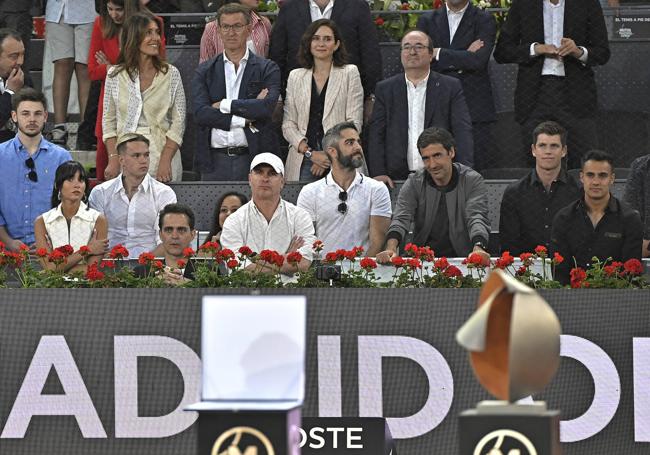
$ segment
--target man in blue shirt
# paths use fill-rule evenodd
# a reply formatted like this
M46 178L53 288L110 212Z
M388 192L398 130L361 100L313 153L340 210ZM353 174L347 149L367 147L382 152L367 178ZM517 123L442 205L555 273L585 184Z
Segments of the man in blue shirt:
M51 208L50 200L54 184L55 172L59 165L72 159L68 151L45 140L41 134L47 118L47 105L43 94L31 88L23 88L12 97L12 119L17 125L18 130L16 137L0 145L0 239L9 250L17 251L23 244L32 247L34 243L34 219Z

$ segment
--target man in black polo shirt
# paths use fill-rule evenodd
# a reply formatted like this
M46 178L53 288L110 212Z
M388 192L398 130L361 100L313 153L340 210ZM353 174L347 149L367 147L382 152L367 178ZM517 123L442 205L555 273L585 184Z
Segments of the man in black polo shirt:
M612 260L623 262L633 258L641 260L643 228L639 213L617 199L609 191L614 182L613 161L610 155L602 151L592 150L584 156L580 177L584 190L584 196L558 212L553 222L551 241L551 251L559 253L566 260L556 267L556 279L564 284L569 284L570 270L576 265L585 269L591 265L592 257L596 257L602 261L612 258Z
M526 176L508 186L504 193L500 209L500 223L499 230L501 250L516 255L526 252L532 252L537 245L543 245L549 248L552 222L558 211L580 197L579 185L575 178L567 173L561 166L562 160L567 155L567 131L559 124L553 121L541 122L534 130L531 149L535 162L535 168Z

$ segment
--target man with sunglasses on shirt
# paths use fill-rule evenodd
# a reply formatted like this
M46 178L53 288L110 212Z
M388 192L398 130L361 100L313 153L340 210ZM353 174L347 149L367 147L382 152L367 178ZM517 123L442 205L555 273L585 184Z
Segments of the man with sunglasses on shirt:
M449 132L441 128L432 127L424 130L418 139L417 146L425 168L410 175L400 191L391 224L387 236L386 249L377 255L378 262L387 263L398 254L398 246L404 239L414 222L412 242L420 246L430 246L438 257L465 257L474 252L482 256L484 262L490 261L487 250L490 228L488 209L487 189L481 175L467 166L452 162L456 153L454 138Z
M60 164L73 159L68 151L43 139L42 133L48 114L45 96L34 88L24 87L12 96L12 119L17 125L17 133L14 138L0 145L0 160L2 164L0 176L0 241L4 243L7 249L17 251L24 245L32 248L34 244L34 222L37 217L51 209L51 199L56 170Z
M326 132L322 140L323 150L327 156L331 165L331 171L324 178L304 186L299 195L297 205L305 209L310 215L315 225L316 235L324 244L325 252L341 248L348 250L361 245L368 256L374 256L382 250L391 217L391 202L387 186L378 181L363 175L356 170L363 164L363 152L358 131L353 122L344 122L336 125Z

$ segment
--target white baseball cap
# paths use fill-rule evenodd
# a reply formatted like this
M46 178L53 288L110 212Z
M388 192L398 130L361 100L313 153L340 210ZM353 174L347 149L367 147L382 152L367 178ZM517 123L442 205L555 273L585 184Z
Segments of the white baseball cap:
M253 159L250 166L250 172L257 166L261 164L267 164L271 166L277 173L284 175L284 166L282 161L279 157L272 153L267 152L256 155Z

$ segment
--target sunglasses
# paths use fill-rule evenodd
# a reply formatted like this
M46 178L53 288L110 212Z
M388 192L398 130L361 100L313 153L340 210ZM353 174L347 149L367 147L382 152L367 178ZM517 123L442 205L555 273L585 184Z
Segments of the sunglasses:
M35 169L35 164L34 160L31 157L26 160L25 161L25 165L29 168L29 172L26 176L33 182L38 182L38 177L37 173Z
M340 201L342 201L338 206L337 208L338 212L345 215L347 212L348 207L346 202L348 197L347 191L340 191L338 197Z

